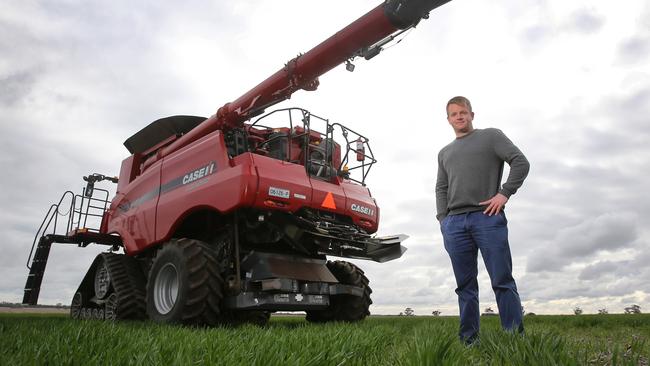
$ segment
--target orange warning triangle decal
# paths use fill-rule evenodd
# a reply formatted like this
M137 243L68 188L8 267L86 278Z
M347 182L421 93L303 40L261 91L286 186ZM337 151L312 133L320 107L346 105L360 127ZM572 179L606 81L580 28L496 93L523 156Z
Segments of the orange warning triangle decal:
M322 207L331 209L336 210L336 205L331 192L328 192L321 205Z

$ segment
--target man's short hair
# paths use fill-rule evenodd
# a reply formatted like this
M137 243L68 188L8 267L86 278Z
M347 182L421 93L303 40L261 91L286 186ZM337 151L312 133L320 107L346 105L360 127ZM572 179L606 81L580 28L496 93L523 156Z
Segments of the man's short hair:
M449 100L446 106L446 111L448 116L448 108L450 104L462 105L466 106L469 110L470 114L472 111L472 107L470 102L466 97L460 96L455 96Z

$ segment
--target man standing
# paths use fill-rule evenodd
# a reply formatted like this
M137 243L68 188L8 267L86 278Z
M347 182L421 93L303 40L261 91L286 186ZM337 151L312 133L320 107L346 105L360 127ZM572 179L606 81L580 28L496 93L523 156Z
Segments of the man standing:
M480 250L495 293L502 326L505 330L523 332L523 325L521 305L515 281L512 275L512 262L508 239L507 221L503 209L505 204L522 184L529 171L529 164L525 156L500 130L492 128L475 129L472 124L474 114L469 100L458 95L447 102L447 119L457 138L439 152L436 190L437 218L440 222L445 247L450 257L457 285L456 292L458 296L460 312L460 339L467 344L473 343L479 335L479 316L477 255ZM507 181L501 186L504 161L510 165L510 172Z

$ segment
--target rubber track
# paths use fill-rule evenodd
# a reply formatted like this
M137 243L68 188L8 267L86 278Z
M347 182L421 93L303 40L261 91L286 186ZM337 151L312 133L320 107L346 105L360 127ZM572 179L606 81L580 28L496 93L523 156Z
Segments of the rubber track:
M146 294L145 279L137 261L133 258L122 254L104 253L102 256L106 264L111 279L111 283L117 296L117 302L115 312L116 320L127 319L136 319L138 320L146 318Z
M312 322L343 321L354 322L362 320L370 314L369 307L372 302L370 297L372 290L369 285L369 281L362 270L354 264L344 261L328 261L327 266L328 268L341 284L363 287L364 291L362 297L351 295L338 295L330 297L330 306L327 310L312 311L308 311L306 319Z
M215 252L208 244L201 241L190 239L182 238L173 240L166 245L178 245L182 250L187 264L189 283L189 290L186 302L183 307L182 320L183 324L201 326L205 325L212 326L216 325L220 322L221 306L221 301L223 297L223 280L220 275L219 265L216 256Z

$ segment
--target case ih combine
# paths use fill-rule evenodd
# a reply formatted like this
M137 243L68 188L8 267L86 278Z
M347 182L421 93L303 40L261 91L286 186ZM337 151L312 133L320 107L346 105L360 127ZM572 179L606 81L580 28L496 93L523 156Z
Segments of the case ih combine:
M66 191L59 203L52 206L36 236L28 264L30 271L22 303L36 305L51 243L68 243L84 247L92 243L110 245L110 251L97 255L71 301L72 318L127 319L151 319L157 322L208 325L235 320L266 322L272 311L306 311L308 321L359 321L369 314L371 288L363 271L347 261L327 261L326 255L384 262L402 256L404 235L376 237L380 210L364 183L368 172L375 160L364 136L340 124L330 122L301 109L281 109L262 116L266 108L289 98L296 90L316 90L319 76L342 63L352 70L354 57L372 58L401 32L418 24L433 9L451 0L387 0L308 52L291 60L280 70L231 103L224 104L213 117L173 116L155 121L124 142L131 155L122 162L119 179L96 174L83 178L88 182L81 196ZM57 234L57 221L65 198L70 196L71 206L64 234ZM116 196L109 202L108 191L93 186L104 179L117 183ZM96 230L88 227L94 217L102 221Z

